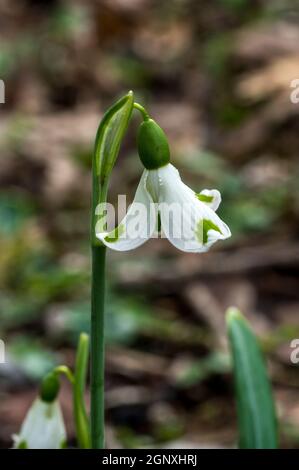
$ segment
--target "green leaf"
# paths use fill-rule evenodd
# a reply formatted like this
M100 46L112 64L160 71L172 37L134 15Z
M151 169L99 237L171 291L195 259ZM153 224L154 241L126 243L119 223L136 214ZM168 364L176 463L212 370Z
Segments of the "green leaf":
M226 315L229 339L233 357L233 366L236 392L239 429L239 444L240 448L253 449L268 449L277 447L277 428L274 403L273 401L271 387L267 375L263 358L256 338L242 314L236 308L230 308Z

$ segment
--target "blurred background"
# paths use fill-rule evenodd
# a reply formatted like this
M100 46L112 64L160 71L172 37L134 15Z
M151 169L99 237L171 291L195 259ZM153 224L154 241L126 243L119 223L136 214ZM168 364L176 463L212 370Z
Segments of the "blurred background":
M290 101L290 81L299 78L299 3L294 0L219 0L211 1L177 0L163 2L156 0L0 0L0 77L5 83L5 104L0 104L0 184L0 337L6 343L6 364L0 364L0 447L11 447L11 434L17 432L27 409L36 394L40 377L59 362L73 366L79 331L89 329L89 224L91 155L95 133L104 110L131 88L139 102L145 105L168 134L174 163L179 169L185 182L198 192L205 188L219 188L224 199L218 213L231 228L233 237L203 255L185 254L174 249L167 240L151 240L133 253L108 253L109 282L107 304L107 447L231 447L236 444L237 430L230 360L227 347L224 316L226 307L236 305L247 316L265 351L280 420L280 444L286 448L299 447L299 366L290 363L291 340L299 337L299 188L299 105ZM141 117L135 113L114 171L109 197L112 203L120 192L132 198L142 170L136 151L135 135ZM69 385L63 382L61 398L71 444L75 446Z

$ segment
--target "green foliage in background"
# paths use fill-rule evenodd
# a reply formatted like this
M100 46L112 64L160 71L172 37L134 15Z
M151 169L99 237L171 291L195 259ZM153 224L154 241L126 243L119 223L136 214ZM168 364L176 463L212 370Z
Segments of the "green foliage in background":
M275 411L271 388L267 375L264 362L256 339L245 319L237 309L232 308L227 311L227 320L228 332L233 358L233 370L236 388L236 393L239 429L239 447L245 449L272 449L277 447L277 427Z

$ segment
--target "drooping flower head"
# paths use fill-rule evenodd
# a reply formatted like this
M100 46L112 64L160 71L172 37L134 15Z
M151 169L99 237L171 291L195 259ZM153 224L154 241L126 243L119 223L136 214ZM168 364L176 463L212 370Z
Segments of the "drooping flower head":
M96 231L96 236L105 245L112 249L119 251L131 250L140 246L159 230L174 246L183 251L190 252L205 252L218 240L228 239L231 235L229 227L220 219L216 212L221 201L221 196L218 190L214 189L210 190L205 189L198 194L182 182L178 171L170 162L170 153L167 139L163 130L158 126L156 122L147 116L139 128L138 137L138 150L141 161L145 167L135 194L134 199L126 215L119 225L109 233L102 230Z
M59 389L59 383L55 374L50 373L44 379L39 396L35 400L28 411L26 416L21 426L19 434L13 436L14 444L14 448L21 449L60 449L65 447L66 439L66 433L62 413L57 397Z

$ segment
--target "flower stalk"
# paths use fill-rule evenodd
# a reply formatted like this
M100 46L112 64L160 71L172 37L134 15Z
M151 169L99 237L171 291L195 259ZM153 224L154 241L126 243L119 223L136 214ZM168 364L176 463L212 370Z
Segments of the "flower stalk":
M104 327L104 313L105 291L105 267L106 247L102 246L92 245L92 276L91 299L91 430L92 448L99 449L104 448L104 368L105 364Z
M105 327L104 320L105 314L104 310L105 300L105 270L106 248L96 236L96 226L105 229L103 213L100 206L106 203L110 175L118 155L121 143L128 126L134 105L133 93L129 92L109 109L105 114L99 126L96 137L93 159L92 172L92 203L91 226L91 249L92 265L91 288L91 421L91 444L93 449L101 449L105 447L104 426L104 387L105 353Z

